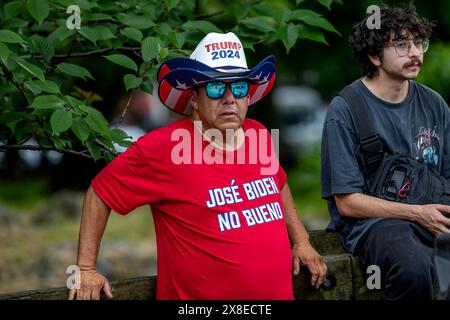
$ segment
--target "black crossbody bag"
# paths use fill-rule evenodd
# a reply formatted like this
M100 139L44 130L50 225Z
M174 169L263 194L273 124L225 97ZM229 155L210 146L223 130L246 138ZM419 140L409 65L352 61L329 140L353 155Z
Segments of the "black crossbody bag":
M351 86L346 86L338 95L342 97L348 103L356 125L357 134L359 137L357 153L358 161L363 173L365 180L367 194L387 200L411 204L429 204L433 203L450 205L450 181L424 163L415 159L410 154L396 153L390 153L385 146L378 134L376 134L370 121L361 99Z

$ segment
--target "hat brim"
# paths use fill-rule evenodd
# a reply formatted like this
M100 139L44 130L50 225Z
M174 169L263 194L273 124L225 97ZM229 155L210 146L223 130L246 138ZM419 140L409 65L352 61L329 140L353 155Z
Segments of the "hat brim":
M158 79L159 85L158 92L161 102L170 109L180 114L187 115L191 114L190 97L190 93L194 87L208 82L220 80L241 80L248 81L250 85L249 93L250 99L249 105L253 105L267 95L272 89L275 79L275 56L269 56L264 59L256 66L250 70L236 69L225 72L210 67L198 61L187 58L174 58L169 60L162 65L158 71Z

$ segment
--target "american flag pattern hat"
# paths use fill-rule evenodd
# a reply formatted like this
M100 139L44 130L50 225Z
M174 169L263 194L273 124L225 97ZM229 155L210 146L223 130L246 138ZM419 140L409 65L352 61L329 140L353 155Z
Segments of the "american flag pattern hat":
M275 81L275 57L272 55L265 58L252 69L248 69L242 44L235 34L230 32L226 34L210 33L201 41L189 58L179 57L170 59L161 65L157 73L158 87L158 94L161 102L171 110L184 115L190 115L191 111L190 96L191 92L194 87L208 82L220 80L244 80L249 82L250 105L254 104L266 96L271 90Z

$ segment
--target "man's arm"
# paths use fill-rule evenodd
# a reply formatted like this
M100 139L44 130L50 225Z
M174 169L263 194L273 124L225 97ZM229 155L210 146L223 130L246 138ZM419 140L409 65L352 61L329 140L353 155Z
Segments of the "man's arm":
M358 218L368 218L372 217L397 218L414 221L419 223L431 232L435 234L442 233L449 233L450 231L447 227L450 226L450 219L445 217L442 213L450 213L450 206L438 204L417 205L413 205L389 201L359 193L351 193L347 194L337 194L334 196L339 212L342 216Z
M294 275L298 275L300 270L300 265L304 265L307 266L312 275L311 280L311 285L316 288L319 288L324 281L327 273L327 268L322 258L312 246L309 241L309 235L299 217L297 212L293 198L287 183L286 184L281 191L281 195L285 212L285 218L288 232L292 247L293 259L293 271Z
M78 300L98 300L100 297L100 291L103 289L108 298L112 298L111 288L107 279L95 271L100 244L109 216L111 210L96 194L91 185L86 194L83 205L82 213L79 236L77 265L79 266L81 274L81 280L80 289L71 289L69 293L69 300L77 299Z

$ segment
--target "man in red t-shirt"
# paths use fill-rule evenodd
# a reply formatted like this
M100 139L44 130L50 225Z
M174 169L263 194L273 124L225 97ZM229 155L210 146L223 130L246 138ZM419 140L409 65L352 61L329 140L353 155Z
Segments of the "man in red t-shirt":
M248 69L242 44L233 33L222 34L210 33L202 40L189 58L176 58L166 61L158 72L159 98L169 109L188 116L165 127L151 132L132 144L130 148L110 163L94 178L85 198L80 230L78 262L81 272L81 289L69 291L69 299L98 299L103 288L108 297L112 297L110 286L106 278L96 272L96 263L100 242L111 210L125 215L140 205L150 205L154 219L157 243L158 263L157 299L293 299L292 273L298 274L301 265L307 266L312 275L311 284L317 288L322 284L326 275L326 267L321 256L312 248L306 231L297 214L284 171L279 164L269 132L260 123L246 118L247 108L269 94L275 79L275 61L273 56L269 56L252 69Z

